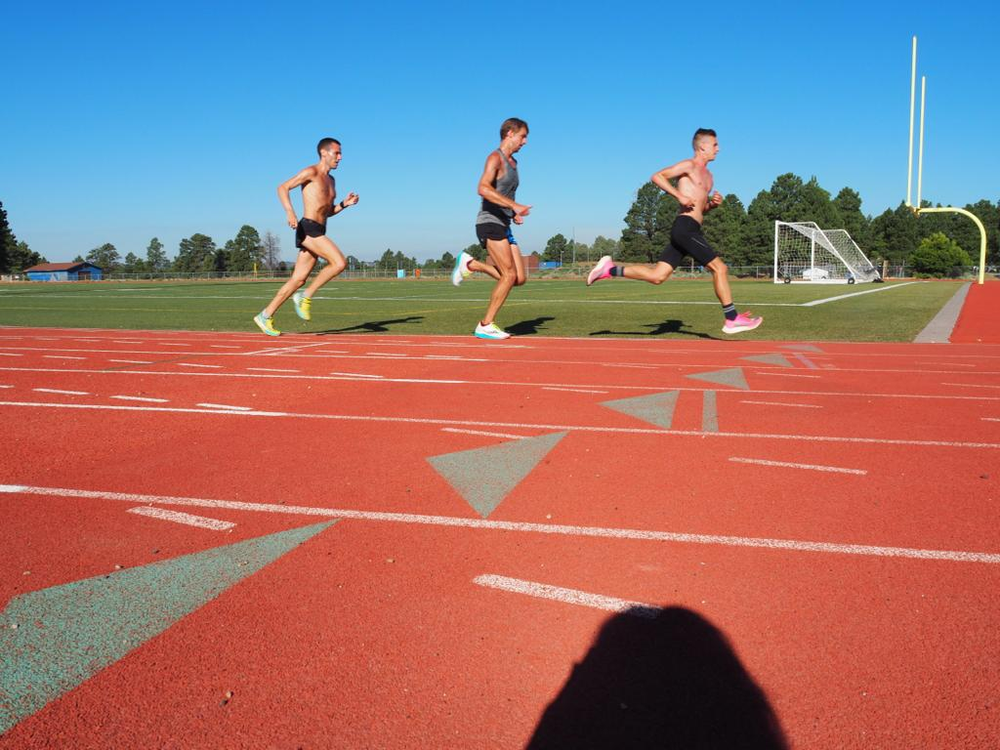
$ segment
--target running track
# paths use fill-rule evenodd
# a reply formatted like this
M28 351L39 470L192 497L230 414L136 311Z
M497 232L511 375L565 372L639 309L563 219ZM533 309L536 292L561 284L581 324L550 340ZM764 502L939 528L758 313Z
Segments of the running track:
M566 747L644 732L663 741L710 730L731 746L775 746L772 717L794 747L993 747L1000 733L998 608L1000 529L995 522L1000 455L1000 344L900 345L711 341L516 339L498 344L453 337L306 336L0 328L0 421L6 434L0 480L3 666L21 693L40 690L22 665L33 643L55 643L59 661L75 650L41 614L31 623L11 613L19 597L84 579L105 587L165 561L204 560L202 553L309 528L301 541L185 613L34 710L0 693L11 726L0 747L186 747L519 748ZM114 640L136 614L111 609L98 612L100 644ZM126 593L159 611L187 594L159 585ZM151 509L190 513L212 529L143 514ZM482 487L495 507L472 505Z

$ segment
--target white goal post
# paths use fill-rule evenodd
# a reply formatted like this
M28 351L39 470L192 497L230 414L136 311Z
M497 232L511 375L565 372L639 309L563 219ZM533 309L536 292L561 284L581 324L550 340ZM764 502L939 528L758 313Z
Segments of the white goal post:
M822 230L814 222L788 222L776 221L774 245L774 283L857 283L881 280L876 269L845 230L841 229Z

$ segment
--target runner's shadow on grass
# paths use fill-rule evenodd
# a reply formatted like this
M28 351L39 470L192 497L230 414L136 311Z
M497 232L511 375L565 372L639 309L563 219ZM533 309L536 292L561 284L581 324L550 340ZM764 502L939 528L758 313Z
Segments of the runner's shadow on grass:
M654 748L740 748L744 750L784 750L788 746L779 722L764 693L743 666L722 632L694 611L679 607L656 609L636 607L608 619L584 660L575 666L562 690L546 709L526 750L612 748L619 750Z
M643 328L653 329L646 331L619 331L605 330L589 332L589 336L610 335L635 336L656 336L674 333L712 340L722 340L717 337L701 332L690 330L684 330L685 324L681 320L669 319L657 324L643 324Z
M537 334L541 328L543 330L547 327L543 324L556 319L553 317L537 317L539 318L521 321L505 328L507 332L514 336L520 336Z
M340 333L363 332L370 332L374 333L390 331L391 326L411 324L424 320L423 316L408 316L410 317L376 321L371 321L347 327L336 329L329 329L315 332L315 335L331 335Z

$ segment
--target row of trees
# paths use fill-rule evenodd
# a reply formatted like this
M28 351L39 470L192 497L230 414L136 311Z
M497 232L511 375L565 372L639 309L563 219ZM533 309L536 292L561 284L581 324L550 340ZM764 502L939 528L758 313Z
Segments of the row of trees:
M30 249L26 242L17 240L9 225L6 212L0 201L0 274L19 273L25 269L38 264L48 262L44 257Z

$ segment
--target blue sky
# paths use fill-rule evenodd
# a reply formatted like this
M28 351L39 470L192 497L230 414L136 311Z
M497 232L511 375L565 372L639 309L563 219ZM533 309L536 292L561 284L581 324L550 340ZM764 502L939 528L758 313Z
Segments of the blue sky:
M718 130L722 152L713 167L718 189L748 203L785 171L816 178L833 194L848 185L861 193L865 213L878 214L905 198L911 36L919 35L919 72L929 77L923 198L948 204L1000 199L1000 132L995 35L1000 16L995 3L965 3L959 16L948 5L849 2L839 4L646 2L549 4L451 3L87 3L9 4L0 27L0 66L4 81L0 136L0 197L15 235L52 261L69 260L105 242L143 257L150 238L157 235L173 257L180 239L201 231L221 245L245 223L280 236L285 259L294 258L292 238L274 188L315 159L315 142L326 134L342 140L344 157L336 175L340 192L358 191L361 204L331 221L330 232L345 253L371 260L389 248L425 260L473 243L477 179L503 119L512 115L528 120L532 133L522 153L519 200L535 207L518 235L523 251L540 250L556 231L588 243L598 234L617 238L635 192L653 171L688 156L692 131L708 126Z

